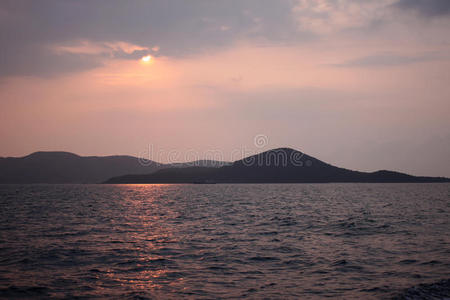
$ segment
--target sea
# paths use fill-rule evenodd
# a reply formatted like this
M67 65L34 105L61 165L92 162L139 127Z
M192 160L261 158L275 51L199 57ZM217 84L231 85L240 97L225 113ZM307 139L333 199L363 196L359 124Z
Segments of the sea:
M450 271L450 184L370 184L341 183L337 184L215 184L63 185L0 185L0 299L308 299L334 298L339 299L448 299Z

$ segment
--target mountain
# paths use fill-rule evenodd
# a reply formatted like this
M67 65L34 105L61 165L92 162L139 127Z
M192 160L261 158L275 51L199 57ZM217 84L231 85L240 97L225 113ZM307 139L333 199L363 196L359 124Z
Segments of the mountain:
M113 176L117 176L129 173L142 174L149 173L161 168L160 164L151 161L147 166L142 165L136 157L128 156L110 156L100 157L94 156L84 157L68 152L36 152L27 156L18 158L9 157L0 159L0 183L96 183L101 182Z
M84 157L68 152L36 152L27 156L18 158L11 157L5 158L0 158L0 183L98 183L103 182L109 178L126 174L147 174L162 168L170 168L175 166L179 168L190 166L221 166L227 163L212 161L198 161L189 163L167 164L162 164L151 161L146 161L144 165L138 158L131 156L103 156L105 157L91 156Z
M350 170L334 166L298 151L288 148L281 148L271 150L239 160L230 165L217 168L195 167L162 169L150 174L135 174L110 178L106 183L205 183L209 182L226 183L315 183L338 182L449 182L450 178L436 177L419 177L391 171L384 170L370 173Z
M228 162L212 160L196 160L196 161L181 163L172 163L165 166L170 167L177 168L196 167L210 167L215 168L224 166L233 164L229 162Z

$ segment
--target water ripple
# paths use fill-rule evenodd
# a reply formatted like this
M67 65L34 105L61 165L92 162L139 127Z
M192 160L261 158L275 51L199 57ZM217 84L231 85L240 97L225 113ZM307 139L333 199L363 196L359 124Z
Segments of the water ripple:
M450 184L300 184L242 185L0 185L0 298L30 298L169 299L192 298L199 299L224 298L312 299L324 297L377 299L381 298L416 299L448 293L448 279L450 275Z

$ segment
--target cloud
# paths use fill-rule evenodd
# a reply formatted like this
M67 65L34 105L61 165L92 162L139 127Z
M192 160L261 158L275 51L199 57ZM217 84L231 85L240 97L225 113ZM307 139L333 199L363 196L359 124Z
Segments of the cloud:
M65 1L51 0L34 1L28 0L0 1L0 42L2 46L0 65L0 77L15 74L31 74L38 75L49 73L49 69L55 71L55 66L49 66L45 63L35 63L33 68L27 69L19 53L24 52L28 54L33 53L36 60L41 61L41 55L50 56L43 50L50 46L70 44L77 40L103 47L109 43L119 43L137 45L143 48L132 50L140 55L140 50L153 48L165 56L183 56L201 52L214 48L227 46L240 39L250 39L262 41L289 41L297 31L291 16L292 0L207 1L203 0L183 1L168 1L162 0L150 1L138 0L132 1L106 0L92 1L82 0L78 1L70 0ZM77 51L77 58L86 58L86 62L80 65L67 63L60 66L61 73L79 70L81 66L89 68L102 63L98 61L93 64L90 60L97 54L87 53L94 48L84 47L84 53ZM130 53L120 48L113 57L120 58L126 57ZM68 50L65 54L55 53L55 60L59 61L60 56L69 56Z
M157 46L152 47L152 49L129 43L119 41L102 43L97 43L89 41L76 41L66 45L58 45L50 47L51 51L57 54L64 54L68 53L82 55L95 55L99 58L103 57L106 58L133 59L135 60L149 54L156 55L159 50Z
M429 53L420 55L412 56L406 56L390 53L384 53L380 54L372 55L361 57L356 59L350 60L340 64L335 64L332 66L341 67L384 67L405 65L422 62L434 60L438 58L435 53Z
M229 0L225 1L211 0L170 1L162 0L135 0L131 1L111 0L63 0L9 0L0 2L0 76L25 75L43 76L56 75L94 68L103 64L105 59L136 59L148 52L154 55L177 58L208 53L230 47L240 42L265 46L282 45L294 45L336 36L342 32L350 32L350 38L357 36L368 36L368 29L396 22L416 22L415 18L395 18L394 15L413 10L429 16L449 14L449 0L314 0ZM407 35L419 34L413 29Z
M400 9L407 10L411 10L423 16L428 17L435 17L446 16L450 15L450 1L446 0L399 0L395 5L395 7Z
M359 1L339 0L299 0L293 11L294 11L299 29L311 31L320 34L325 34L337 32L344 30L366 27L383 18L387 12L387 8L396 0L383 0L371 1L363 0Z
M59 75L71 72L82 71L92 69L103 65L97 54L62 52L56 53L41 45L32 44L20 47L8 46L3 47L0 60L0 76L33 76L38 75L44 77Z
M123 42L113 42L97 43L85 40L47 45L45 44L33 43L21 46L12 44L6 44L2 50L0 63L1 67L0 72L0 76L32 76L37 75L43 77L50 77L78 71L83 71L103 66L106 59L132 59L137 60L146 55L150 54L154 55L156 51L143 47Z

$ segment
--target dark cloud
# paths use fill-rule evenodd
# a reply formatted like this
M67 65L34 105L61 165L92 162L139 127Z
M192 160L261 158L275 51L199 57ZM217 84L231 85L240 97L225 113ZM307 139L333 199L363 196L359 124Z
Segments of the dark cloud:
M44 77L59 75L64 73L91 69L102 65L99 55L93 55L69 53L55 53L44 47L39 45L33 44L17 46L9 44L2 47L0 61L0 76L33 76L38 75Z
M384 54L379 54L362 57L352 60L347 61L341 64L336 64L333 66L340 67L383 67L404 65L433 60L437 59L437 55L433 53L429 53L420 55L412 56L405 56L388 53L382 53Z
M149 54L150 51L148 50L134 50L133 52L129 53L125 52L122 50L118 50L113 52L112 53L112 57L117 58L124 59L128 59L135 60L139 59L148 54Z
M217 47L222 47L230 44L234 41L244 38L282 42L292 40L296 30L295 23L291 16L293 2L289 0L272 1L268 0L229 0L225 1L195 0L190 1L176 0L171 1L161 0L152 1L136 0L132 1L110 0L61 0L7 0L0 2L0 44L2 45L0 61L0 75L53 73L58 67L62 73L97 66L100 62L87 54L73 55L52 54L48 45L69 43L75 40L87 40L97 42L105 42L122 41L149 48L158 45L163 55L174 56L183 56ZM115 57L122 57L134 58L142 53L136 53L131 55L124 53L114 53ZM23 55L34 55L33 68ZM49 64L52 55L54 55L55 63Z
M450 15L450 0L399 0L394 6L400 9L411 10L416 12L424 16L428 17L432 17Z

